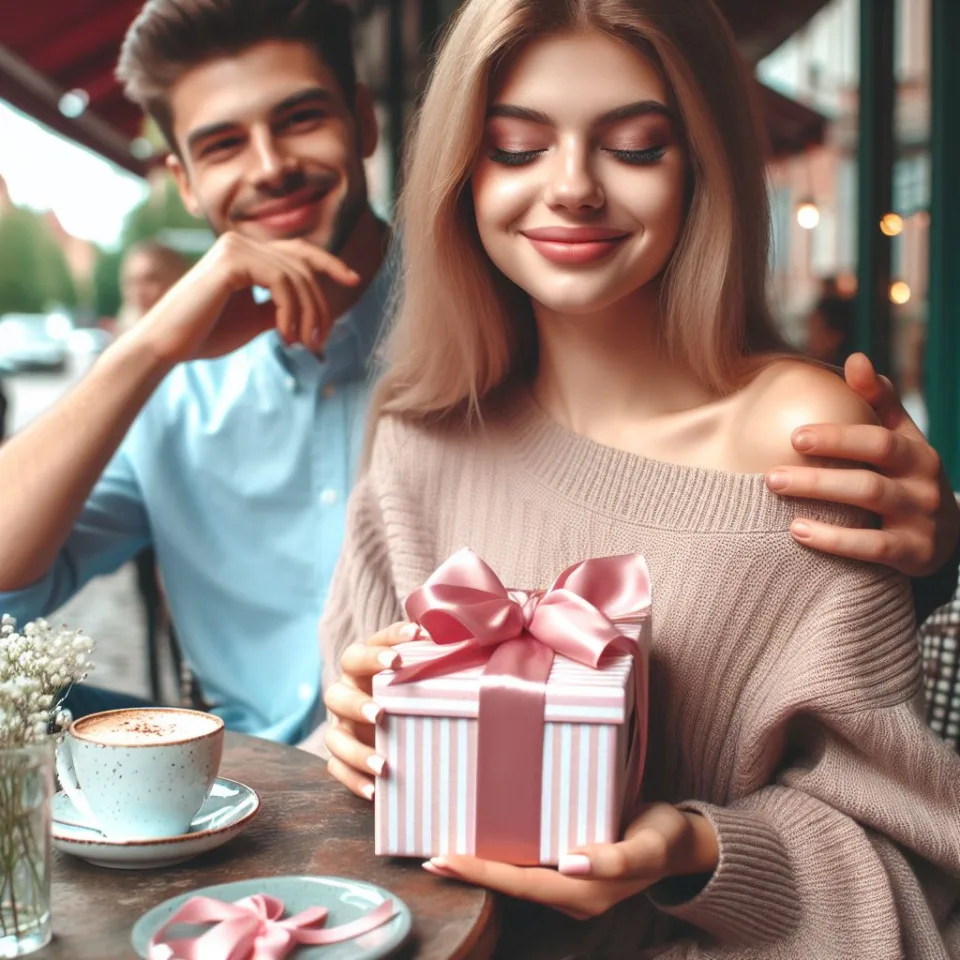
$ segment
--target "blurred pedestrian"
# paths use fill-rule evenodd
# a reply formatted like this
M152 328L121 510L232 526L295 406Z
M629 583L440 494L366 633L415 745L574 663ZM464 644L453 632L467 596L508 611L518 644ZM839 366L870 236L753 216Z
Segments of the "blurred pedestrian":
M841 368L849 356L855 351L856 319L855 301L841 296L835 292L827 291L819 299L808 317L807 328L807 352L809 356L822 362Z
M117 317L116 332L119 336L129 330L158 303L163 296L188 270L190 264L179 252L158 242L150 240L135 244L127 251L121 263L120 276L122 303ZM147 634L149 680L152 699L159 702L162 698L159 640L162 628L166 629L176 674L179 680L181 660L178 642L162 587L154 548L148 545L133 558L137 573L137 587L142 606Z
M189 267L187 260L177 251L156 241L145 241L132 246L126 253L121 264L120 279L122 302L117 318L117 334L125 332L141 319L186 272Z

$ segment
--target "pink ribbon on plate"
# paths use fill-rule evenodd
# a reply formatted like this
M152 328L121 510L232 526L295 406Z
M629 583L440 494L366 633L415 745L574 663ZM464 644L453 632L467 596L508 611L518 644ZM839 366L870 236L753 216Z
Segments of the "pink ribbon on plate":
M257 894L232 903L201 896L186 901L156 933L148 945L147 960L282 960L299 945L329 945L358 937L382 925L393 917L396 911L392 900L386 900L368 914L340 926L323 929L330 911L322 907L310 908L284 920L284 903L275 897ZM166 932L176 925L216 924L196 939L164 940Z
M451 555L405 603L408 618L422 626L439 649L436 658L398 669L390 684L403 684L486 664L479 683L476 848L477 856L518 864L539 864L544 712L547 682L556 653L596 670L604 653L618 651L634 657L635 707L638 713L646 704L647 670L638 644L617 629L617 623L635 622L649 610L651 594L649 573L645 560L638 554L584 560L566 569L545 592L507 589L488 565L468 548ZM629 755L625 810L638 798L646 747L646 722L642 719L635 724Z

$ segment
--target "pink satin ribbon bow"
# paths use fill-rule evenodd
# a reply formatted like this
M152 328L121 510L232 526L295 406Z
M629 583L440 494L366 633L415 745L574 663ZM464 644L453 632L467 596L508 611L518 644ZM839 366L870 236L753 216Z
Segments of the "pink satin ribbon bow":
M618 651L635 657L636 711L645 710L647 677L638 644L619 631L616 623L635 621L650 609L650 572L639 554L585 560L566 569L546 591L533 592L507 589L488 565L467 548L451 555L405 603L406 615L425 629L439 649L437 657L398 670L390 684L407 683L486 664L479 684L476 846L477 856L519 864L539 863L544 711L547 682L556 653L595 669L604 653ZM646 745L646 724L643 718L636 725L630 756L626 805L632 805L638 793Z
M203 896L190 899L155 934L148 947L147 960L282 960L299 945L327 945L358 937L380 926L393 917L395 910L392 900L385 901L368 914L340 926L323 929L330 911L321 907L310 908L284 920L284 903L277 898L259 894L230 903ZM216 924L197 939L163 940L167 931L177 925L200 925Z

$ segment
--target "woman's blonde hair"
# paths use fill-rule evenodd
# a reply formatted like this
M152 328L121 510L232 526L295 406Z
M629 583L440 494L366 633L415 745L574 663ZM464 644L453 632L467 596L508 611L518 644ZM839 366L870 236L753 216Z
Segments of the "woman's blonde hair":
M421 418L461 409L476 412L484 395L508 378L529 371L536 358L536 336L529 298L495 269L480 243L468 183L482 143L491 74L528 41L551 34L595 30L632 45L657 64L670 88L686 138L691 170L688 210L677 247L662 280L663 341L672 355L683 359L708 386L723 394L735 388L744 356L784 349L770 318L766 298L769 216L763 166L764 149L748 71L737 50L730 30L712 0L468 0L448 29L427 88L411 140L400 212L402 250L401 291L393 324L385 344L386 366L373 403L372 417L384 411Z

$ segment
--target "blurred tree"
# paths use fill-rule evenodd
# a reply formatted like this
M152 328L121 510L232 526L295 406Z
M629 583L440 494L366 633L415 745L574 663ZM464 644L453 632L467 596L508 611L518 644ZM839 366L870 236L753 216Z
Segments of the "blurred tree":
M98 249L93 279L93 310L95 318L115 317L122 303L119 275L123 252Z
M122 300L119 278L120 267L126 252L133 245L146 240L158 240L169 244L168 232L179 230L203 233L207 232L207 224L188 213L181 201L175 184L165 171L159 170L151 177L149 196L126 216L121 233L119 248L114 251L99 249L93 280L93 310L97 317L115 317L120 308ZM202 249L181 249L184 256L191 261L198 259Z
M152 182L149 197L127 216L122 232L121 247L125 249L138 242L155 239L165 230L176 229L203 230L207 227L203 221L192 216L184 207L175 184L169 175L162 171Z
M76 292L65 256L53 238L42 216L25 209L13 207L4 211L0 221L0 315L7 312L41 312L55 306L75 307L77 301Z

